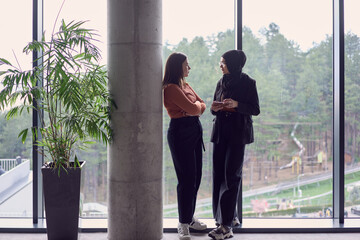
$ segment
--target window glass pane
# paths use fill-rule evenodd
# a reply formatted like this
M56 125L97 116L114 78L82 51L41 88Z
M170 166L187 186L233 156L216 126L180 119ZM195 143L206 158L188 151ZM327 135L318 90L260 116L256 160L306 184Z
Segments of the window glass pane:
M203 154L203 161L201 185L198 193L196 209L196 216L204 218L212 218L212 143L210 143L210 136L212 128L213 117L209 111L217 81L223 76L219 67L220 56L226 51L234 48L234 1L206 0L185 0L179 1L163 0L163 45L164 43L163 59L164 65L169 55L173 52L182 52L186 54L191 68L190 73L186 80L200 97L205 101L207 108L204 113L200 118L202 125L204 142L206 151ZM164 107L163 118L163 136L164 186L164 217L178 217L177 200L177 179L167 140L167 132L170 119Z
M347 0L344 2L345 24L345 175L345 213L349 213L345 217L360 217L360 167L359 163L360 159L360 140L359 136L360 126L360 110L359 106L360 98L359 94L360 90L360 27L358 23L360 21L360 17L357 11L360 6L360 2L356 0Z
M24 113L20 116L8 121L6 120L5 116L9 109L7 106L4 111L0 111L0 217L32 217L32 145L31 136L27 140L23 145L18 136L21 130L31 127L31 114ZM17 1L5 1L1 3L0 16L0 28L2 33L0 40L0 58L4 58L11 62L17 69L27 70L31 68L32 54L27 55L21 51L32 38L32 1L21 0ZM0 71L8 69L8 66L1 65ZM4 86L0 83L0 91ZM0 76L0 82L4 79Z
M95 30L99 36L94 37L100 41L96 45L100 48L102 57L101 64L105 65L107 58L106 41L107 43L107 28L106 15L107 3L105 0L97 1L75 0L66 0L60 12L63 1L45 1L44 6L44 27L45 28L47 40L53 30L55 21L58 15L55 31L57 30L62 19L67 23L82 21L87 21L82 27ZM87 161L82 172L81 181L81 203L80 208L82 217L99 218L107 217L107 147L101 143L97 143L89 146L85 151L78 151L77 156L80 161Z
M260 100L261 114L254 118L255 134L255 142L247 147L243 171L243 217L309 217L314 218L331 217L332 211L332 67L332 0L320 0L316 1L308 0L295 1L281 0L243 0L243 21L244 25L243 38L243 48L249 58L244 71L256 79Z

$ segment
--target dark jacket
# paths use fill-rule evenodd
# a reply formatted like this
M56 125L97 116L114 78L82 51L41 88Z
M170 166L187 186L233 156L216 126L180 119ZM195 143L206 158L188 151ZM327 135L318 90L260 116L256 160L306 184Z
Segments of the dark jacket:
M221 101L222 99L230 98L238 102L238 106L235 110L236 119L234 129L234 131L238 132L242 143L247 144L252 143L254 139L252 115L256 116L260 114L260 109L258 95L256 85L256 81L243 72L238 76L229 75L225 75L218 81L214 96L214 101ZM221 111L215 112L211 111L213 115L215 115L211 139L212 142L218 143L219 139L219 135L220 123L219 118L222 113ZM223 98L220 98L223 93Z

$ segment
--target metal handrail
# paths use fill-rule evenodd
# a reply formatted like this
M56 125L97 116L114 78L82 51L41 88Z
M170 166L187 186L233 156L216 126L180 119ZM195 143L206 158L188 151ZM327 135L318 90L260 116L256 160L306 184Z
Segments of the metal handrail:
M0 159L0 169L2 169L6 172L12 169L16 166L28 159L24 159L18 158L16 159Z

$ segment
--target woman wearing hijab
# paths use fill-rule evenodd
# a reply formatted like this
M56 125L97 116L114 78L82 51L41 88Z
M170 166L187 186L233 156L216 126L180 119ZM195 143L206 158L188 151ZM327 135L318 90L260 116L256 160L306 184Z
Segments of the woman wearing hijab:
M232 228L237 219L236 212L236 207L240 185L242 177L242 171L245 149L245 145L254 142L252 119L252 115L256 115L260 114L260 109L258 95L256 85L256 81L242 71L246 61L246 56L244 52L240 50L230 50L223 54L220 60L220 67L224 76L218 82L216 88L211 109L211 113L215 116L211 139L213 143L213 212L217 227L209 233L210 237L217 240L229 238L233 236Z
M190 67L186 55L179 53L172 53L167 59L163 81L164 105L171 119L169 126L167 138L173 161L178 181L177 192L179 220L178 227L179 240L191 240L189 228L197 230L205 230L208 226L194 217L197 193L200 185L202 173L202 151L203 145L202 134L202 127L198 117L203 114L206 107L204 102L184 79L189 75Z

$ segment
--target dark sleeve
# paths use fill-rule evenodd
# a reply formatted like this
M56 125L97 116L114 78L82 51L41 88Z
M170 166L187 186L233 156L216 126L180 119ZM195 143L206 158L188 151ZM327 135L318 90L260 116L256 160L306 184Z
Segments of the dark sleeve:
M257 116L258 114L259 116L260 112L259 100L256 86L256 82L255 80L251 80L249 86L249 93L247 103L242 103L240 102L238 103L237 112L244 114Z
M220 81L218 81L214 95L213 100L213 101L217 100L216 97L217 92L220 91ZM216 112L212 110L211 111L211 107L210 105L210 110L212 114L216 116L219 112L220 111Z

